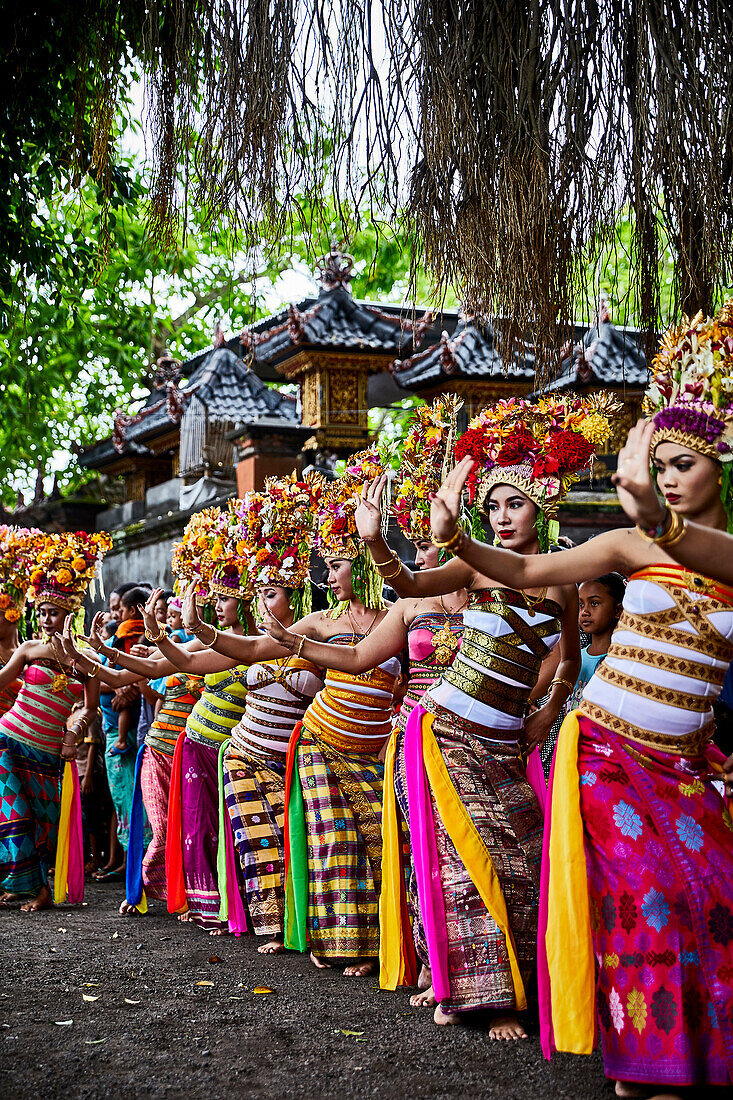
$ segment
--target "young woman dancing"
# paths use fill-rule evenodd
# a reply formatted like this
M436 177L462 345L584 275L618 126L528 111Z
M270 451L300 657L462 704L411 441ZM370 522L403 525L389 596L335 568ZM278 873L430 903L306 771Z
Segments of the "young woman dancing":
M35 559L39 563L30 575L32 596L42 634L19 645L0 673L0 691L19 677L23 681L13 706L0 719L0 874L7 896L32 895L22 910L32 912L53 906L52 896L48 886L48 872L55 849L59 822L62 761L75 759L77 738L96 716L99 696L98 680L84 678L59 656L53 642L69 612L78 610L100 560L111 544L106 535L39 535ZM84 703L74 724L67 731L67 721L75 704L83 695Z
M733 1008L730 963L733 934L733 872L729 812L713 778L720 773L721 757L711 746L713 707L733 652L733 591L675 565L666 551L676 532L627 530L604 533L583 546L542 558L522 558L479 543L456 527L460 494L474 464L468 456L448 477L432 506L433 531L466 563L521 587L585 580L612 569L629 575L622 614L606 659L586 687L580 708L566 719L557 745L543 879L544 920L539 942L544 984L543 1041L546 1050L591 1051L597 1004L605 1066L620 1096L663 1094L688 1085L730 1085L733 1078ZM731 385L729 311L712 321L694 320L667 335L654 365L652 454L659 488L678 513L712 532L725 529L730 498L726 473L719 460L722 429L729 433L733 409L725 396Z

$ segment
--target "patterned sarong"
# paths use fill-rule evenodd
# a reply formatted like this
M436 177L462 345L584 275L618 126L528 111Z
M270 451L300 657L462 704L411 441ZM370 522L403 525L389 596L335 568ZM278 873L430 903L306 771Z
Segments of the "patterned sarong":
M455 715L431 700L431 716L418 707L411 716L406 733L407 774L411 835L418 880L421 913L426 927L434 989L445 1011L525 1008L523 985L535 970L537 922L543 821L538 801L527 779L516 741L489 737L489 731ZM425 737L434 737L437 758L429 770ZM419 801L421 784L427 797Z
M366 959L379 956L378 896L381 873L381 806L384 769L373 753L340 752L303 727L296 763L299 772L307 821L308 905L307 915L309 946L314 954L321 957Z
M0 822L0 880L4 890L13 893L35 895L47 881L48 870L56 847L60 810L61 766L58 754L46 752L0 732L0 804L3 810Z
M165 853L167 831L167 818L171 776L172 757L146 745L144 751L140 777L143 801L148 820L152 831L152 838L145 853L142 864L142 880L148 896L162 900L166 899Z
M590 921L598 970L596 1004L607 1077L669 1086L730 1085L733 1080L733 821L720 793L711 782L710 764L705 756L683 757L628 743L581 714L579 718L578 767L590 904Z
M284 851L283 832L285 812L285 759L274 760L246 750L244 746L230 744L224 757L225 778L224 783L225 797L234 837L234 843L243 876L247 906L256 935L282 937L284 924Z
M182 859L185 890L190 916L197 923L207 928L221 927L222 923L219 919L220 896L218 888L217 861L219 823L218 812L218 755L220 746L215 742L203 743L186 734L182 748L181 771L181 832Z
M427 944L420 916L417 882L410 849L409 832L409 810L404 749L404 727L398 726L395 730L394 787L399 809L399 815L403 838L402 851L402 868L406 883L406 899L412 931L415 951L422 964L429 967L429 960Z

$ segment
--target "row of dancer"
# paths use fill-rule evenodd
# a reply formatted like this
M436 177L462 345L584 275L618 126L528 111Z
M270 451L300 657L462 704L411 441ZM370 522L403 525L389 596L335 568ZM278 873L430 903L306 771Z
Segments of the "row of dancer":
M198 639L183 650L165 638L150 605L144 610L149 636L161 653L142 666L119 654L128 674L102 668L67 637L60 660L91 676L161 674L167 666L208 680L175 746L170 775L164 863L168 903L217 930L247 917L272 949L309 947L317 966L347 960L347 974L369 974L380 956L382 985L408 984L416 977L414 942L438 1023L458 1023L470 1010L489 1009L496 1038L524 1036L519 1018L537 966L543 1046L579 1052L592 1050L596 1025L602 1037L606 1070L620 1096L732 1081L730 818L719 782L722 760L711 746L712 705L733 654L733 592L672 563L680 532L670 524L607 533L576 549L549 553L561 497L608 437L610 407L602 400L508 401L483 412L453 447L454 412L445 401L421 411L408 444L392 509L399 522L425 531L428 509L434 542L450 560L416 572L407 568L385 542L379 504L385 482L374 455L360 456L330 488L291 484L317 519L311 535L329 567L332 611L302 616L293 579L308 554L307 536L277 556L273 534L284 526L235 508L208 537L204 522L179 555L193 576L186 602L187 627ZM691 528L726 528L731 319L726 311L711 322L696 319L667 340L655 365L652 451L659 487ZM630 577L610 651L560 732L545 822L541 774L531 767L533 750L545 739L573 687L579 666L576 584L613 570ZM209 599L217 568L255 591L268 638L253 632L245 598L218 597L219 631L198 614L195 601ZM411 665L406 715L389 734L399 655L407 643ZM260 670L278 688L306 669L313 682L288 709L279 691L258 690ZM469 502L502 544L493 548L460 525L466 485ZM561 655L547 692L541 668L556 645ZM381 577L402 597L389 611L381 605ZM434 477L454 457L459 461L439 489ZM267 568L271 555L284 571L277 586ZM230 812L228 832L215 808L224 800ZM256 910L278 915L257 925ZM548 701L530 714L532 697ZM379 757L386 744L387 782Z

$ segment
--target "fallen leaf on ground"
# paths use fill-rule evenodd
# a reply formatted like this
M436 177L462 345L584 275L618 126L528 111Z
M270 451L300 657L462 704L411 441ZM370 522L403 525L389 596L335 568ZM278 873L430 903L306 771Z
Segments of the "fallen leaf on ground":
M117 931L115 931L112 936L113 939L119 938L119 932Z
M244 997L237 996L231 995L228 999L234 1000L241 1001L245 999ZM8 1027L11 1025L3 1025Z
M346 1036L361 1036L365 1033L362 1031L354 1031L342 1029L339 1029L341 1033Z
M195 983L198 986L209 986L213 987L214 983L211 981L199 981Z
M222 963L223 959L217 955L213 955L209 957L209 963L212 964Z
M59 1026L69 1026L73 1024L73 1020L65 1020L63 1021L55 1021L55 1024Z
M82 995L85 1002L93 1002L99 999L99 995L91 995L83 993Z
M97 1045L106 1042L106 1038L102 1038L97 1040L87 1040L85 1041L87 1045Z
M95 982L85 982L84 985L89 988L90 987L95 987L99 986L99 983Z
M262 986L258 986L253 989L253 993L258 994L270 994L274 992L273 990L267 987Z
M64 935L67 931L67 929L62 927L60 927L56 930L60 933L64 933Z
M125 1003L132 1005L138 1005L142 1002L139 1000L133 1000L128 998L124 998Z

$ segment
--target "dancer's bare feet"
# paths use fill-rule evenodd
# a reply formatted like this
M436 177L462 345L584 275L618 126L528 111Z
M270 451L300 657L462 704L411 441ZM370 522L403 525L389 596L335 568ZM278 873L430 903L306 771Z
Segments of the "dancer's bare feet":
M137 916L142 915L137 907L126 900L124 900L121 904L118 911L122 915Z
M258 953L267 954L276 954L283 953L285 949L283 943L276 939L274 939L264 944L263 944L258 947Z
M493 1017L489 1033L491 1039L506 1041L527 1039L527 1033L515 1015L511 1014L497 1015Z
M377 963L373 960L369 960L347 966L344 971L345 976L363 977L372 974L376 969Z
M319 969L332 969L331 964L322 959L318 958L312 951L310 957L311 962Z
M459 1013L444 1012L439 1004L436 1004L434 1015L434 1022L441 1026L457 1025L463 1022Z
M410 997L410 1005L414 1007L432 1007L436 1006L437 1002L432 985L425 989L421 992Z
M626 1100L684 1100L684 1095L689 1095L686 1089L684 1093L664 1091L664 1086L660 1086L663 1091L656 1092L657 1085L637 1083L617 1080L615 1086L615 1095Z
M178 921L185 922L192 922L193 918L189 910L184 910L184 911L176 913L176 917Z
M228 927L216 927L209 930L209 934L212 936L219 936L228 934Z
M53 907L53 899L49 889L44 884L41 888L35 898L20 907L22 912L33 912Z
M0 897L0 907L4 907L16 901L20 900L21 896L22 895L9 892L4 892Z
M426 990L431 987L432 983L431 969L427 966L423 964L418 977L417 985L419 990Z

